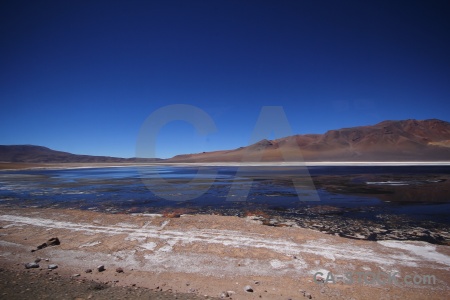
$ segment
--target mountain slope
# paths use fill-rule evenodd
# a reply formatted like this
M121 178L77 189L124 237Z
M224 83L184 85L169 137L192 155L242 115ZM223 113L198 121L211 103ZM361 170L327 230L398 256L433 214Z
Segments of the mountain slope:
M264 140L249 146L236 149L196 154L174 156L168 161L175 162L216 162L220 161L227 162L254 161L294 161L303 159L307 161L450 161L450 123L436 119L422 120L385 121L375 125L354 127L328 131L323 134L296 135L270 141ZM301 148L301 154L297 150Z
M157 159L152 159L122 158L102 156L78 155L66 152L56 151L45 147L32 145L0 145L0 162L31 163L108 163L131 162L150 162L159 160Z
M436 119L422 120L385 121L371 126L362 126L328 131L323 134L294 135L274 140L263 140L251 145L231 150L225 150L195 154L187 154L179 155L167 160L151 158L122 158L102 156L76 155L71 153L52 150L45 147L29 145L0 145L0 162L51 163L109 163L132 162L215 162L302 161L302 159L306 161L450 161L450 123Z

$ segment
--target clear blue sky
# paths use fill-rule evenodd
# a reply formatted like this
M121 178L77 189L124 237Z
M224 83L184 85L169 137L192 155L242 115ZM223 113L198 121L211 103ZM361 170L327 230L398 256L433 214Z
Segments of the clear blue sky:
M265 105L283 105L294 133L322 133L329 129L372 124L388 119L418 119L437 118L450 121L450 1L154 1L13 1L0 2L0 144L35 144L80 154L104 155L128 157L134 156L136 140L140 126L149 114L161 107L171 104L188 104L197 106L207 112L215 121L218 131L208 136L200 136L182 122L174 122L163 129L158 140L157 153L161 158L178 154L234 148L247 145L261 107Z

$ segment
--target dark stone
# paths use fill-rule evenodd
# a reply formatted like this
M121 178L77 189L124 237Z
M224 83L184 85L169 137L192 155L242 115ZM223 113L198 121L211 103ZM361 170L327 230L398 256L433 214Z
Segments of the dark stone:
M49 246L60 245L60 240L56 237L54 238L52 238L48 240L47 245Z
M244 287L244 291L249 292L253 292L253 288L249 285L248 285Z
M91 284L89 288L91 290L103 290L109 287L106 284L94 282L94 283Z
M39 268L39 264L38 264L34 262L33 263L29 263L25 264L25 268L27 269L34 268Z
M60 245L60 240L56 237L54 238L50 238L47 242L42 244L38 246L36 250L31 250L31 252L33 252L47 247L50 246Z

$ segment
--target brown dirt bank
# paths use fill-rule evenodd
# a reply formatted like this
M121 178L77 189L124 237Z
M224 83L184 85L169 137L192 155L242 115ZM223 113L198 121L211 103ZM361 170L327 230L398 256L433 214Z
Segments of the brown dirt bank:
M24 264L41 257L40 269L29 269L31 275L39 274L39 283L45 286L49 276L54 277L54 271L71 282L67 285L80 285L86 290L92 280L118 286L169 290L173 293L218 296L224 291L234 291L232 299L304 299L311 295L312 299L399 299L446 299L450 290L450 250L448 246L433 245L422 242L407 242L385 241L375 242L350 240L296 227L266 227L250 217L246 219L209 215L184 215L179 218L167 218L157 215L137 215L107 214L73 210L37 209L2 209L0 213L0 265L7 270L3 277L16 276L9 270L24 270ZM329 270L336 276L349 272L398 273L398 282L384 285L359 282L351 284L342 282L322 284L313 283L313 274L319 271L326 274ZM436 279L434 284L407 285L403 280L407 275L433 275ZM30 252L51 237L58 237L62 244ZM47 271L47 264L58 264L58 270ZM106 270L100 273L96 270L97 265L104 265ZM252 286L253 292L243 291L246 285ZM75 274L81 274L76 280L69 277ZM115 272L118 267L124 269L123 273ZM84 273L87 268L93 269L93 273Z

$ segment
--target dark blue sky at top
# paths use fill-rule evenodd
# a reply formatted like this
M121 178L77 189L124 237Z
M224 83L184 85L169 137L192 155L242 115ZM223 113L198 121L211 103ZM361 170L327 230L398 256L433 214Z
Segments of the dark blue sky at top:
M167 157L177 154L226 149L247 145L262 106L269 105L283 106L294 133L323 133L329 129L374 124L384 120L437 118L450 121L450 5L448 1L2 1L0 5L0 144L36 144L74 153L134 157L138 131L144 120L156 109L172 104L189 104L201 108L213 118L218 132L205 136L198 135L190 124L180 121L172 122L162 129L157 142L157 156Z

